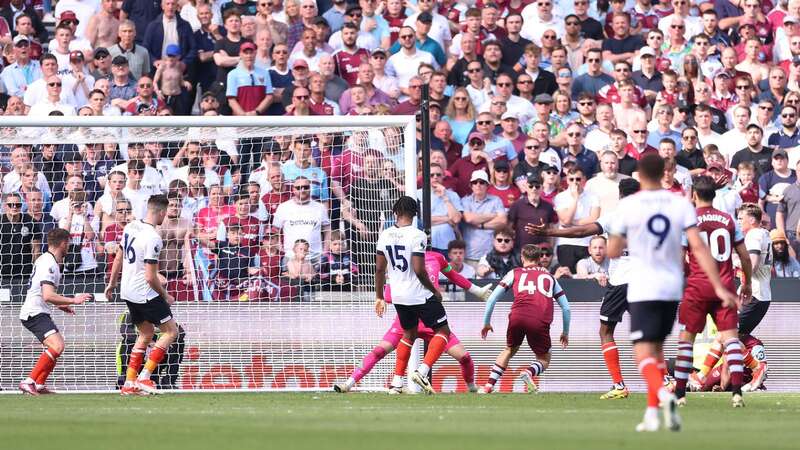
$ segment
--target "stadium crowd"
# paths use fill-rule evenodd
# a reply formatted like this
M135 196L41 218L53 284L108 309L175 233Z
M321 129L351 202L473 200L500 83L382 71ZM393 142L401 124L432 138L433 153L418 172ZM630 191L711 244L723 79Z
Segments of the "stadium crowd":
M800 187L795 170L800 162L800 0L669 1L507 0L496 1L306 0L123 0L0 0L0 43L3 47L0 105L5 116L236 115L356 115L419 114L422 84L429 84L431 125L432 245L466 277L496 279L520 264L519 250L527 243L539 244L557 277L589 278L607 284L609 263L605 255L605 237L547 239L524 231L527 223L566 227L594 222L617 207L619 181L636 175L636 160L653 151L668 161L663 187L688 198L694 174L711 174L718 186L715 207L733 215L744 202L760 204L774 247L776 277L800 277ZM49 229L69 228L74 242L66 271L91 276L102 272L117 249L122 227L131 220L143 218L148 196L163 192L170 196L170 213L162 229L166 255L160 269L179 299L278 299L312 289L349 289L356 284L370 285L377 234L391 223L391 204L403 191L402 133L390 127L379 131L229 139L83 143L43 139L41 144L0 146L3 200L0 222L0 276L27 275Z

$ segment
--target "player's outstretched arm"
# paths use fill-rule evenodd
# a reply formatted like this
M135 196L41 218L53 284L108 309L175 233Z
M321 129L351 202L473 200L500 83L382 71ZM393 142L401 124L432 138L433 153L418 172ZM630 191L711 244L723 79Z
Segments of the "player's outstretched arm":
M445 266L440 271L446 278L457 286L468 291L468 292L485 301L487 300L491 292L491 285L481 286L476 285L455 270L445 261Z
M560 337L560 342L563 349L567 348L569 341L569 333L571 317L571 311L568 299L562 288L560 286L556 280L554 287L554 292L556 292L556 300L562 311L562 333Z
M496 302L502 297L506 291L505 286L501 283L493 290L487 301L485 308L483 321L484 325L481 334L482 339L486 339L489 331L493 331L491 324L491 318Z
M601 226L595 222L581 225L577 225L566 228L560 228L550 227L542 222L538 224L529 223L525 225L525 230L528 234L540 236L576 238L592 236L599 234L602 234L603 230Z
M705 272L714 289L717 296L726 307L733 306L737 306L738 298L724 287L719 276L716 263L704 241L700 236L696 226L691 226L686 231L687 240L692 253L694 255L703 271Z
M91 294L85 293L78 294L72 298L63 296L57 293L55 286L48 283L42 284L42 296L43 300L58 307L62 311L69 314L75 314L74 310L70 307L73 305L78 305L90 300L92 298Z
M741 289L739 297L741 304L745 305L750 302L752 294L752 284L751 284L753 268L752 262L748 251L744 242L741 242L735 246L735 250L740 260L741 269L743 274L741 281Z

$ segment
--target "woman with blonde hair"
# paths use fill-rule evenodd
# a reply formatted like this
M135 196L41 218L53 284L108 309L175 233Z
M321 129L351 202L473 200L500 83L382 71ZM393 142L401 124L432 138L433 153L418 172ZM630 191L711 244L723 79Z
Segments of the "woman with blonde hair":
M580 118L579 114L573 110L571 96L567 93L563 91L556 91L553 95L554 105L553 110L550 115L550 132L551 136L556 136L565 130L568 124Z
M460 144L464 145L470 132L473 128L475 124L476 111L467 89L463 87L456 88L445 111L444 119L450 124L453 134L453 139Z
M288 27L287 42L287 46L289 49L293 49L296 43L300 41L305 27L300 12L300 0L284 0L284 10Z

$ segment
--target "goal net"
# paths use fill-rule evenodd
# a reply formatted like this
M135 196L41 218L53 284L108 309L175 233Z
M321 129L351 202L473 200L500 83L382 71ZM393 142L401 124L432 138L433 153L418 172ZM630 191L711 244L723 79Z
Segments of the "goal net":
M391 204L403 193L415 194L417 187L416 128L413 116L378 116L374 117L135 117L5 118L0 133L0 159L4 159L2 218L0 225L0 387L9 391L27 376L42 350L40 342L20 323L20 309L29 286L32 263L46 248L46 233L57 226L71 231L70 252L63 265L60 292L68 296L83 292L93 293L93 300L75 308L75 316L53 309L51 314L67 343L47 386L64 391L111 391L119 387L136 335L124 302L117 295L107 299L103 293L125 223L144 218L148 196L159 192L168 195L170 204L166 221L159 229L164 242L158 269L175 301L171 309L182 331L152 378L162 389L326 389L347 376L386 331L390 322L373 320L375 245L379 231L392 224ZM365 389L384 388L390 372L390 362L383 361L359 385Z

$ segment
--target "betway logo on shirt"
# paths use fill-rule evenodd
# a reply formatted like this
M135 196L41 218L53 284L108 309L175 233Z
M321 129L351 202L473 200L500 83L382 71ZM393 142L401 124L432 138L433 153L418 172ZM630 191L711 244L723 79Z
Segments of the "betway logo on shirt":
M318 221L314 220L304 219L297 219L291 220L292 219L288 220L288 224L292 226L302 225L313 226L317 225Z

